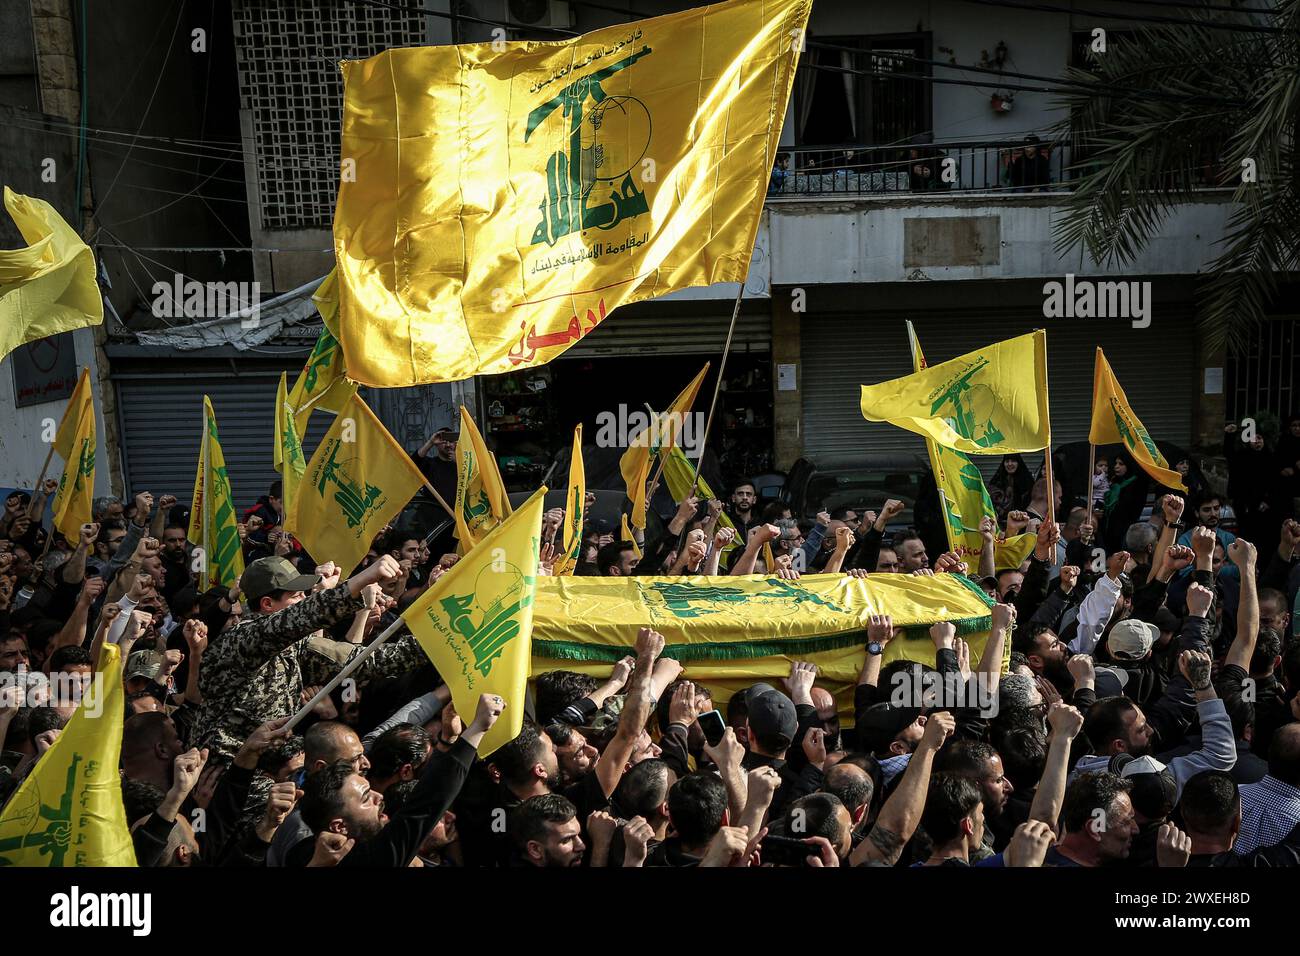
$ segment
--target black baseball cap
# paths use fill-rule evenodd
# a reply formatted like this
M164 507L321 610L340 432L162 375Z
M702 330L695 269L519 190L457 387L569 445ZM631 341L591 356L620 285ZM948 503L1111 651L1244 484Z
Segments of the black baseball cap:
M862 745L873 753L887 749L903 730L915 722L922 712L920 708L894 706L888 703L878 703L867 708L855 726Z
M747 719L752 730L759 735L780 734L792 740L797 733L798 721L795 706L789 697L769 684L759 683L752 686L746 693Z
M240 581L240 586L251 607L255 608L262 597L266 596L275 591L308 591L321 581L321 576L317 574L302 574L293 564L283 557L265 557L252 562L245 571Z

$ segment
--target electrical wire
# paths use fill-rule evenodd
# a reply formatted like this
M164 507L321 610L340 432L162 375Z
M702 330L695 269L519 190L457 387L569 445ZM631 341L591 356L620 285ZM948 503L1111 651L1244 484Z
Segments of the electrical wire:
M1121 20L1172 25L1182 25L1237 32L1268 34L1285 34L1290 32L1285 27L1229 23L1221 20L1202 20L1185 18L1129 14L1056 6L1043 3L1023 3L1012 0L958 0L967 3L1026 11L1047 12L1096 17L1103 20Z

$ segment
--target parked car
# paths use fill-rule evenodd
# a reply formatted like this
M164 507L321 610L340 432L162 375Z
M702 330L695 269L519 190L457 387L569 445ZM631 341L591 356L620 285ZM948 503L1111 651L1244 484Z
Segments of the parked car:
M889 523L886 530L890 533L906 529L915 524L914 507L921 490L922 481L929 470L928 461L921 455L905 453L888 455L873 455L863 460L817 463L803 457L794 463L787 476L781 499L789 504L795 518L813 520L820 511L834 512L838 508L849 508L861 513L869 510L878 512L887 499L894 498L904 503L904 510Z

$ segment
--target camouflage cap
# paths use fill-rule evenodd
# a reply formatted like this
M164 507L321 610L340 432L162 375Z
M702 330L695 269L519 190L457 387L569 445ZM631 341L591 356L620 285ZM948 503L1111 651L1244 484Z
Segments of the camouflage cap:
M130 654L123 672L123 679L142 677L152 681L156 680L165 660L164 655L156 651L140 650Z
M275 591L308 591L322 580L319 574L302 574L293 564L283 557L265 557L252 562L246 569L240 580L240 587L247 599L250 607L255 608L262 597L269 595Z

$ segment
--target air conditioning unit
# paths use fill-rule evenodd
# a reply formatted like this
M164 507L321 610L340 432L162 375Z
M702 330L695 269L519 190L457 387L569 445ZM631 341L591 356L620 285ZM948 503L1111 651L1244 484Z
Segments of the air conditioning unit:
M571 5L563 0L481 0L474 5L483 12L478 15L486 19L499 20L512 26L525 27L548 27L568 30L573 28L575 22Z

